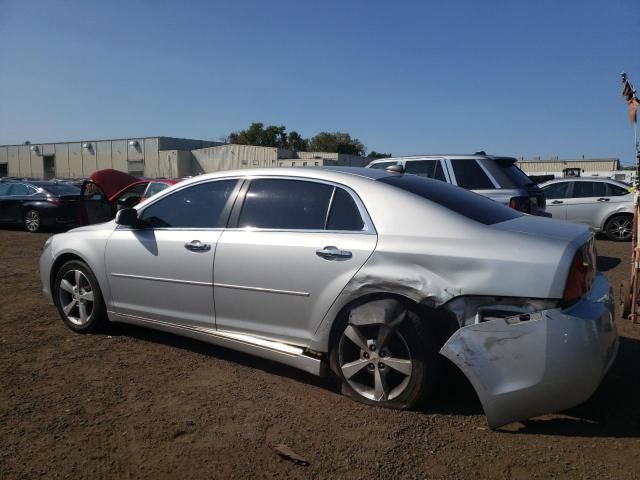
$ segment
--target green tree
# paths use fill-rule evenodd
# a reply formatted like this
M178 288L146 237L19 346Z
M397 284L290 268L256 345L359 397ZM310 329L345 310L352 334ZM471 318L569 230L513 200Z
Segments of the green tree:
M282 126L276 126L270 125L265 128L264 124L260 122L254 122L247 129L229 134L229 142L235 144L260 146L269 147L286 147L287 143L286 127Z
M296 151L307 151L309 141L301 136L297 131L291 131L288 135L287 139L289 148L290 148Z
M321 132L310 139L308 145L309 151L327 152L348 154L357 155L364 155L366 148L359 140L350 136L350 134L343 132Z
M390 153L382 153L374 151L371 151L367 156L368 158L375 159L379 159L392 157L392 154Z

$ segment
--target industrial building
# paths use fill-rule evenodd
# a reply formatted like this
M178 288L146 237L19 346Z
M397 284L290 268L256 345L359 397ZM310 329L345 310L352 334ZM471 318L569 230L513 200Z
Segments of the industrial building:
M632 172L621 170L620 161L616 158L574 159L562 159L554 158L547 160L537 158L530 160L519 159L516 165L527 174L536 176L553 175L556 177L564 177L569 170L577 171L579 168L580 176L592 176L610 178L624 179L626 173Z
M136 176L179 178L217 171L244 168L298 166L322 166L329 165L352 166L365 166L369 159L354 155L320 152L300 152L279 148L226 144L220 142L166 137L135 138L48 143L28 143L20 145L0 145L0 176L40 178L85 178L98 169L111 168L124 171Z

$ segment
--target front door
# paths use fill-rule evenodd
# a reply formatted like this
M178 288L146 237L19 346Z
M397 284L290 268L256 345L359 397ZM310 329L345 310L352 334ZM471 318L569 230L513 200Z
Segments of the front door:
M244 203L234 208L232 228L224 231L218 243L214 273L214 289L216 309L216 325L219 330L240 332L299 345L307 345L324 316L339 294L374 250L377 239L371 223L353 193L339 186L308 180L262 178L252 180L244 196Z
M546 212L550 213L553 219L566 220L567 216L567 203L571 182L554 182L542 188L546 199Z
M205 182L187 186L162 197L139 211L141 228L117 227L108 241L106 252L106 264L112 301L109 307L115 313L148 319L214 328L213 267L217 243L228 214L229 206L237 179Z

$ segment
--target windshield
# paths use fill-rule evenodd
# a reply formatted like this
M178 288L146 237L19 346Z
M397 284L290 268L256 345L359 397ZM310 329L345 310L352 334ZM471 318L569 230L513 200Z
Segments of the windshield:
M397 187L438 204L470 219L488 225L498 223L520 217L522 214L513 209L498 203L488 198L461 188L452 186L446 183L413 175L396 175L379 178L378 181Z
M500 158L494 160L484 159L480 161L485 168L489 171L494 178L499 184L501 188L512 188L530 186L535 183L520 169L515 164L515 159L511 158Z
M76 186L68 184L59 183L57 184L49 184L37 185L46 191L56 196L69 195L80 195L80 189Z

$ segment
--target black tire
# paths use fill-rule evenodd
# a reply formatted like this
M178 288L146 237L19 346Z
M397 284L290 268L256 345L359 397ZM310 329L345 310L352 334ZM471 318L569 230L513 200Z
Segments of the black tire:
M40 232L42 228L42 219L39 211L34 209L26 210L23 218L23 222L26 230L32 233Z
M63 321L73 332L84 333L91 333L105 330L109 323L103 298L98 282L90 268L85 262L78 260L70 260L62 265L56 274L52 290L54 302Z
M607 222L605 228L605 234L610 240L617 241L631 241L633 230L633 216L628 214L618 214L610 218Z
M330 367L337 381L340 392L361 403L394 409L412 409L424 402L433 393L440 368L438 337L428 322L435 319L421 318L414 309L394 300L383 300L397 303L397 308L391 328L382 323L375 323L368 325L355 325L351 323L351 315L344 315L335 326L329 358ZM376 336L374 328L385 329L389 332L391 342L408 347L411 365L411 373L402 379L405 385L401 390L402 382L392 390L391 378L387 377L390 384L388 396L375 399L377 374L382 373L377 366L371 367L371 362L347 379L342 367L364 361L370 361L359 357L353 362L343 355L345 345L340 342L349 342L346 332L349 327L360 329L369 343L374 340L367 338ZM393 375L400 382L400 372L387 366L387 374ZM384 362L383 352L378 352L375 362ZM373 383L373 390L368 391L360 386L371 387L367 382ZM363 350L354 344L354 348L364 355ZM393 352L388 352L389 357L393 357ZM374 379L368 379L367 375L371 375ZM367 329L371 330L367 336ZM392 392L397 392L394 397Z

